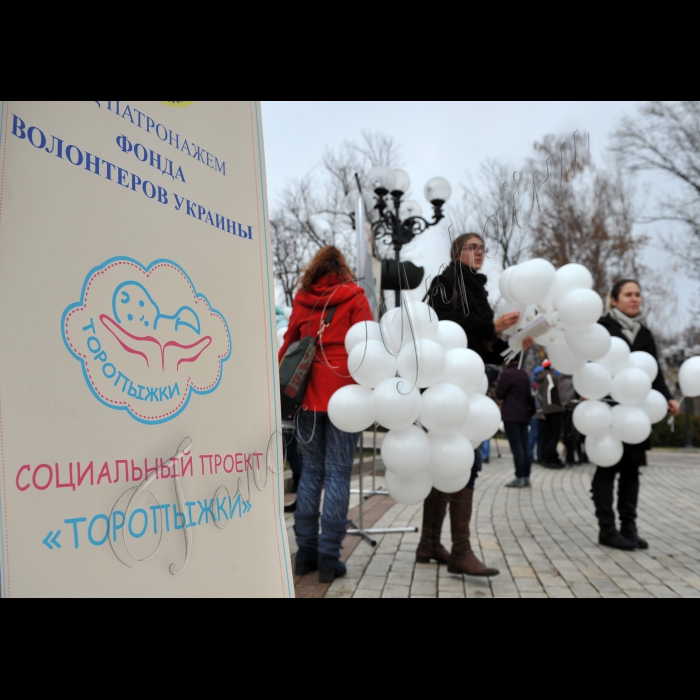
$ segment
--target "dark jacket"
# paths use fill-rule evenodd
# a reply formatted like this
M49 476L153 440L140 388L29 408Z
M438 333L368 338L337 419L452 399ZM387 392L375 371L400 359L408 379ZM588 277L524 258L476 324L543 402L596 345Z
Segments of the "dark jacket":
M573 380L572 375L560 374L558 382L558 387L560 400L565 410L572 412L578 403L578 396L573 386Z
M558 386L560 376L550 369L543 369L538 375L538 395L540 399L542 407L542 412L545 416L556 413L563 413L564 410L561 403Z
M642 324L633 344L631 344L622 331L620 324L609 313L601 318L598 322L602 325L609 331L610 335L623 339L630 347L632 351L643 351L651 354L658 361L657 351L654 339L650 330ZM652 388L660 392L668 400L673 398L666 384L661 368L660 367L656 378L652 384Z
M508 344L497 336L494 324L493 313L488 303L488 293L485 288L486 275L475 273L467 266L451 264L442 273L433 279L426 300L434 308L439 320L450 320L460 325L467 334L469 348L479 354L486 364L503 365L503 358L500 353L507 348ZM461 276L466 294L466 309L460 293L461 282L457 275Z
M529 424L531 418L528 409L528 400L530 396L530 383L527 372L514 366L505 369L501 374L496 391L496 397L503 400L501 412L503 421L508 422Z

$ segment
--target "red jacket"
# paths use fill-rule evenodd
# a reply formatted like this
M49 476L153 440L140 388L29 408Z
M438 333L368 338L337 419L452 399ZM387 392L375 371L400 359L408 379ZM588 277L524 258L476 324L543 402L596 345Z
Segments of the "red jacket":
M280 362L290 344L305 336L318 334L322 315L327 317L328 311L322 313L327 302L329 307L338 305L329 326L325 329L319 344L311 373L311 378L304 397L304 404L310 410L327 411L329 401L334 392L344 386L356 383L348 374L347 355L344 342L347 331L355 323L373 320L371 309L362 288L351 282L339 286L338 275L327 275L316 282L310 291L300 290L295 297L289 324L278 356Z

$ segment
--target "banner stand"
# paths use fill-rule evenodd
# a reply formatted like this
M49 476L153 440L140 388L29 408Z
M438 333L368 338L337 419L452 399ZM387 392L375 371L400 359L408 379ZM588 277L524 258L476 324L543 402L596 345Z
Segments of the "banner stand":
M364 472L364 433L361 432L359 446L360 453L359 476L359 489L351 489L351 492L360 493L359 506L359 526L352 521L348 521L352 528L347 530L347 534L352 535L357 535L365 539L373 548L377 544L376 540L372 539L371 535L377 534L418 532L418 527L373 528L364 529L364 501L372 495L388 495L388 491L378 490L375 488L376 470L376 443L377 423L374 424L373 449L373 489L366 496L364 492L363 470Z

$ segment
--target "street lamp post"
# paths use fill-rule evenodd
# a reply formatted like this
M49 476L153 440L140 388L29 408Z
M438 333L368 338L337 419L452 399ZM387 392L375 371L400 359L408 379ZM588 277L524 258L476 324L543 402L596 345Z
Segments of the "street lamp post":
M433 220L429 221L421 216L422 212L419 202L402 199L410 186L410 178L404 170L378 166L372 169L367 175L374 194L374 204L365 200L368 209L376 209L379 217L371 225L372 237L377 240L381 239L392 244L398 265L401 248L427 229L435 225L444 218L443 206L450 196L451 188L447 180L441 177L433 177L425 184L424 195L433 207ZM349 212L354 212L354 207L360 192L350 191L347 200ZM395 290L396 307L400 305L400 290Z

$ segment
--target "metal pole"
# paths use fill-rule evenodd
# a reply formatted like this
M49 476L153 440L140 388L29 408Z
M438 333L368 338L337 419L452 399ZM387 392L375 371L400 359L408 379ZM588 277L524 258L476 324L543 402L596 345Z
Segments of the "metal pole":
M690 400L686 396L685 401L685 449L694 451L694 447L692 443L691 420Z
M401 281L401 276L399 267L400 259L400 246L395 249L395 256L397 264L397 274L399 281L399 288ZM401 304L401 292L400 288L395 291L395 306L398 308Z
M354 522L348 521L352 528L347 530L347 534L362 536L372 547L376 546L377 542L370 537L371 534L402 533L413 532L418 532L418 527L378 528L364 529L364 512L363 505L365 498L363 490L363 433L361 433L360 442L360 451L359 496L359 528Z

